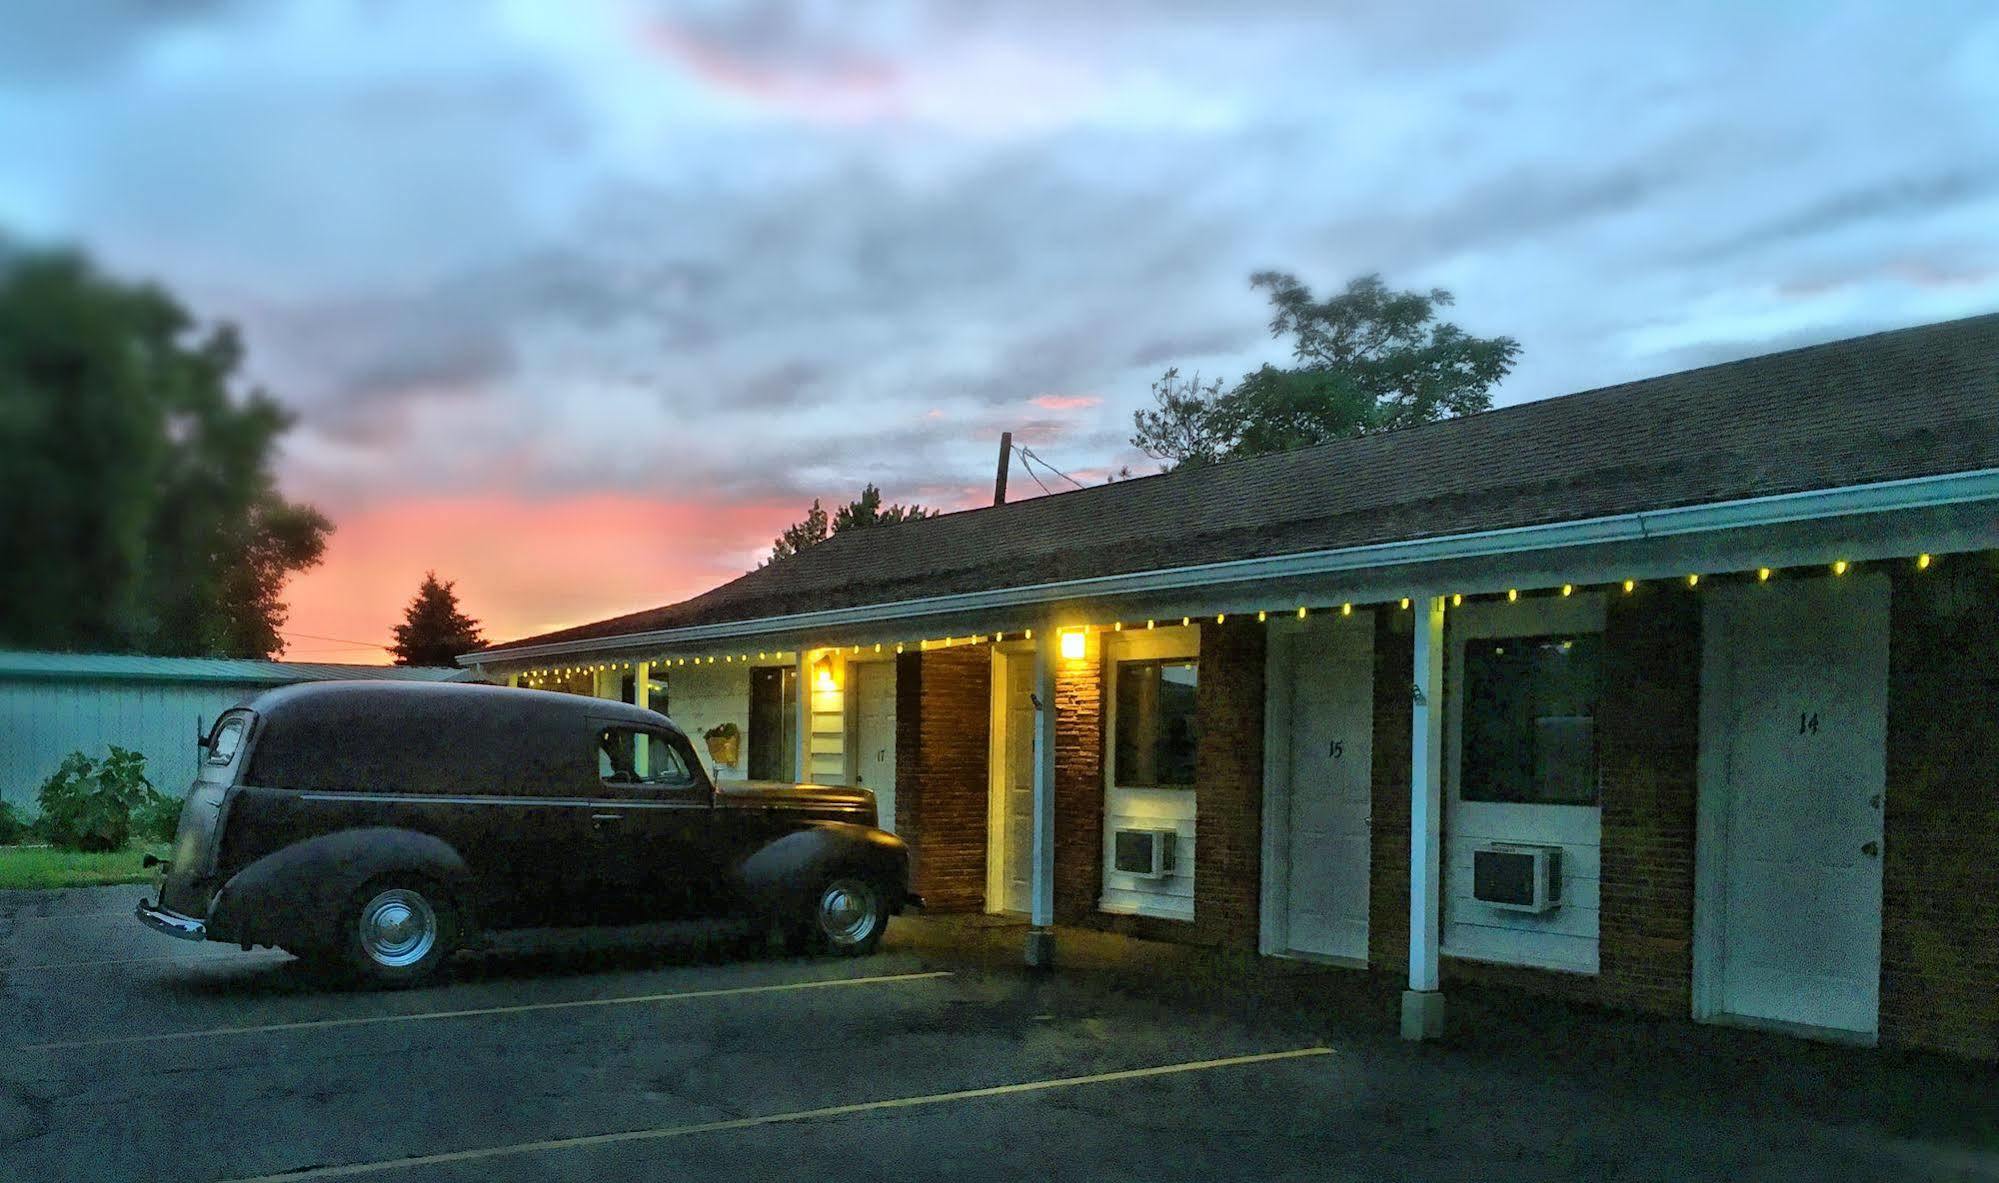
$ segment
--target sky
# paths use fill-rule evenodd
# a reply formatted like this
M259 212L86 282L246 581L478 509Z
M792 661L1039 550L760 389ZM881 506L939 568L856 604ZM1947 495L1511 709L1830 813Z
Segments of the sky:
M988 501L1001 430L1080 481L1153 466L1130 447L1131 416L1165 366L1227 379L1286 356L1249 274L1285 269L1323 292L1372 271L1397 288L1448 288L1467 332L1515 336L1523 355L1494 397L1507 404L1843 336L1999 309L1999 7L1988 3L1230 3L850 2L466 4L252 0L17 0L0 43L0 234L85 248L113 273L165 283L202 317L242 327L250 376L297 413L278 465L282 487L336 522L324 564L290 584L289 658L374 662L426 569L436 569L495 641L669 602L747 571L813 498L843 502L872 480L893 500L960 509Z

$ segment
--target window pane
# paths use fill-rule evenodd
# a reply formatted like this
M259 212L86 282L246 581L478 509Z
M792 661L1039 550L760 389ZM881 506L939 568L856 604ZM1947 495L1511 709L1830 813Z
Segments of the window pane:
M1592 635L1478 639L1465 646L1461 799L1469 801L1589 805L1598 802L1593 722L1599 685L1600 638Z
M1121 662L1117 665L1115 758L1117 784L1132 787L1191 787L1194 783L1198 733L1196 703L1197 677L1194 662Z
M691 783L691 774L679 751L664 734L615 728L601 732L598 749L599 775L606 783L681 786Z

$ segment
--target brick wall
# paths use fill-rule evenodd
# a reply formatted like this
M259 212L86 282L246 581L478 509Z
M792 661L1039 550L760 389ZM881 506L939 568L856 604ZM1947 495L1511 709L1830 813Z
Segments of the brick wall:
M1104 703L1105 667L1099 635L1089 637L1085 658L1078 660L1058 660L1056 669L1055 916L1058 923L1073 924L1094 912L1102 883L1104 788Z
M1414 623L1416 612L1384 609L1375 613L1372 752L1373 756L1369 921L1369 962L1374 968L1407 974L1409 933L1411 720L1412 714Z
M912 880L929 908L939 911L979 911L985 907L989 783L988 772L991 698L991 657L985 646L970 646L899 655L897 662L897 827L912 851Z
M1219 624L1204 622L1201 626L1197 695L1200 729L1196 774L1195 938L1204 942L1254 953L1258 944L1265 681L1265 626L1248 617Z
M1883 868L1883 929L1880 1030L1882 1043L1924 1047L1985 1059L1999 1057L1999 843L1999 570L1993 555L1945 556L1927 573L1904 568L1893 574Z
M1697 592L1677 585L1649 585L1632 595L1614 594L1608 600L1597 739L1602 790L1598 1001L1621 1007L1683 1018L1690 1014L1701 653L1700 604Z

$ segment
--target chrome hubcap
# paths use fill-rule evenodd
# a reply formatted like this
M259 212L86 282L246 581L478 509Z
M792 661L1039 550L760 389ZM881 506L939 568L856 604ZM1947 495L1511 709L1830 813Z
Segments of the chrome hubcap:
M863 881L852 879L839 879L828 885L822 893L818 910L819 922L828 939L839 945L854 945L863 943L871 937L880 919L874 889Z
M420 962L435 945L438 933L437 917L430 904L419 892L396 887L377 895L362 909L359 927L359 940L362 949L372 961L387 967L404 967Z

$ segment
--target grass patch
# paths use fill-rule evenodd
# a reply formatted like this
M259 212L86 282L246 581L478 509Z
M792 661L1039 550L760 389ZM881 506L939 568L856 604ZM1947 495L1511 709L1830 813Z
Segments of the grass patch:
M99 853L70 852L48 847L0 847L0 889L46 889L150 882L156 873L141 866L142 857L150 851L163 857L167 852L165 845L135 842L120 851Z

